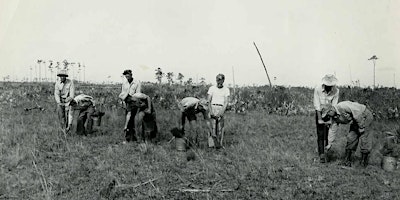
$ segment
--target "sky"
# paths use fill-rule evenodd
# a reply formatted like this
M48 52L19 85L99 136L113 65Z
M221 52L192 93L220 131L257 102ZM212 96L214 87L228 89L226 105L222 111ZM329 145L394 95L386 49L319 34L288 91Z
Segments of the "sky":
M17 80L33 78L39 74L38 60L45 60L46 64L41 64L41 77L48 77L51 81L51 74L47 67L50 60L56 62L69 61L85 65L85 80L93 82L121 82L123 69L132 69L134 77L142 81L155 81L155 69L159 67L165 72L182 73L185 80L191 78L196 82L203 78L209 83L215 83L215 76L219 73L225 74L227 84L248 85L269 85L267 76L253 42L257 44L266 66L272 85L297 86L308 86L312 87L321 83L321 78L326 74L335 74L339 80L338 85L348 85L358 80L361 86L372 86L374 81L374 64L369 58L375 54L378 58L375 64L375 84L383 86L400 86L400 1L390 0L303 0L295 1L283 0L279 1L265 0L203 0L199 1L185 0L128 0L124 1L76 0L63 1L59 0L0 0L0 80L8 76L12 79ZM77 64L69 72L71 78L83 80L83 69L78 75Z

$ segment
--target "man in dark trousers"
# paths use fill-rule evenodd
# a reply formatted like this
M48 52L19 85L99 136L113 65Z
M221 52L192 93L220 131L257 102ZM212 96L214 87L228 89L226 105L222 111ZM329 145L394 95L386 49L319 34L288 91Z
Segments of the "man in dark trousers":
M186 120L190 121L189 122L190 132L188 135L197 145L198 141L198 133L194 128L194 123L195 123L197 119L196 114L201 113L202 113L203 117L206 121L208 132L211 132L212 130L210 126L209 115L209 103L208 101L204 99L200 99L193 97L185 97L179 102L178 106L181 112L180 124L180 128L183 135L185 135L185 128Z
M71 112L74 112L73 117L77 116L76 134L79 135L87 135L91 133L92 133L93 125L93 121L92 116L94 115L95 111L95 106L94 102L93 97L84 94L80 94L70 101L70 106ZM72 124L72 121L69 122L71 128Z
M137 112L137 106L133 104L132 99L131 97L136 93L142 92L141 91L141 83L133 78L131 70L124 70L123 74L127 80L123 82L122 86L122 90L120 94L119 93L119 97L124 103L126 108L126 116L130 111L131 113L128 124L127 125L124 129L126 142L135 141L137 140L136 135L135 137L134 119Z
M330 135L334 135L338 127L336 123L331 123L329 127L328 124L330 121L329 117L323 118L321 114L321 106L325 104L336 105L339 99L339 90L336 86L337 80L334 75L327 75L322 78L322 85L317 86L314 90L314 97L313 102L316 114L315 121L316 119L317 136L318 152L321 164L327 162L327 158L325 150L326 146L330 147L329 140Z

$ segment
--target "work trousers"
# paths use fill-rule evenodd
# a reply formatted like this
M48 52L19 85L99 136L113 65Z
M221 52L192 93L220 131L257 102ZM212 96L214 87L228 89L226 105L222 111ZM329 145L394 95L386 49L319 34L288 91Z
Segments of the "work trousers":
M94 107L95 106L91 105L86 108L84 108L80 110L75 110L75 112L79 112L77 120L77 124L76 133L79 135L86 135L91 133L93 128L93 121L92 117L95 111Z
M60 125L62 129L63 129L67 128L70 116L72 118L70 111L69 106L61 105L57 105L57 112Z
M318 121L318 117L317 112L319 112L320 111L316 111L316 116L315 118L317 130L317 137L318 151L319 155L326 153L324 151L326 145L328 145L328 138L329 128L327 125L323 124L319 124Z
M358 145L360 142L360 149L361 153L368 153L371 151L372 147L372 142L370 130L368 130L369 126L373 120L373 116L371 111L367 109L363 112L362 116L365 120L365 125L364 129L365 131L361 133L359 131L359 126L353 119L353 121L350 125L350 129L348 134L347 135L347 141L345 149L348 150L356 151Z

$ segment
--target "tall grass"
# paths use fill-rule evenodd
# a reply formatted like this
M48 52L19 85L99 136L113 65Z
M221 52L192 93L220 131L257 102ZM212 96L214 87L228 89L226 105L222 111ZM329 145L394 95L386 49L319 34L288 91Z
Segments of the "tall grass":
M317 158L314 116L282 116L268 113L261 110L238 114L229 111L226 116L226 135L223 150L207 149L207 137L204 129L205 123L200 117L193 130L188 130L189 138L198 133L200 142L186 152L177 152L170 130L179 125L179 112L175 109L165 109L156 104L157 119L160 134L155 142L143 144L131 143L123 145L124 136L122 130L124 118L123 108L108 106L101 107L106 113L100 127L95 127L95 132L88 136L64 135L60 130L53 102L50 98L39 103L45 110L23 111L24 107L32 105L33 101L21 99L13 103L8 102L0 105L0 199L174 199L399 199L400 183L400 175L398 171L390 172L383 171L380 167L381 155L379 151L384 136L383 131L394 129L398 122L381 120L374 122L372 129L374 144L370 165L365 170L356 164L351 168L343 168L338 165L342 158L348 126L341 126L336 143L331 154L332 162L320 165ZM194 154L194 159L187 159ZM359 159L358 151L355 159Z

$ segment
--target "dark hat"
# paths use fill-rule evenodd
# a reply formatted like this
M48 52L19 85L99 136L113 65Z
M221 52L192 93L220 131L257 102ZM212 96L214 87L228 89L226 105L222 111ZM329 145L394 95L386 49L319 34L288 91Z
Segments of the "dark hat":
M68 77L67 70L65 69L60 69L59 71L58 69L57 76L62 77L63 76L64 77Z
M132 71L130 70L124 70L123 75L130 74L132 74Z

